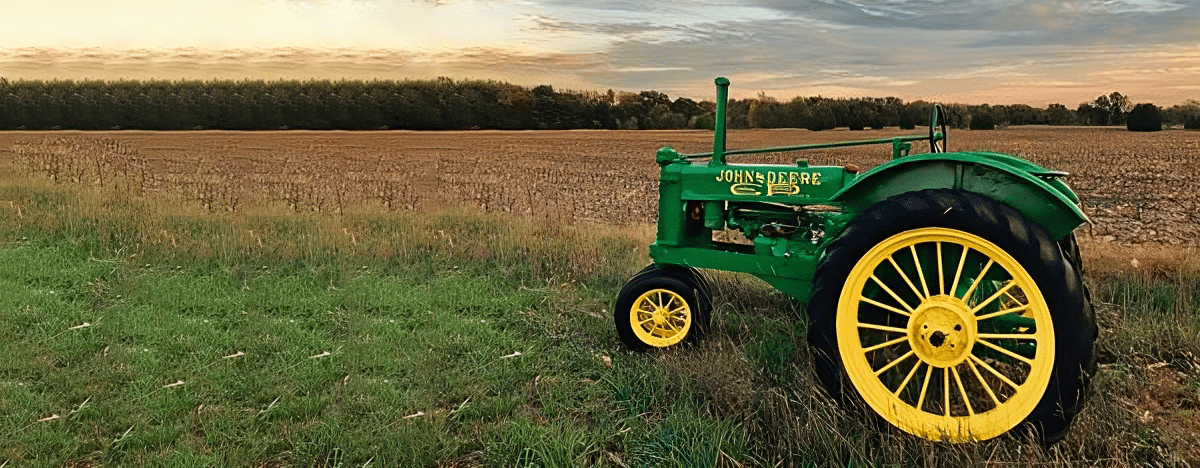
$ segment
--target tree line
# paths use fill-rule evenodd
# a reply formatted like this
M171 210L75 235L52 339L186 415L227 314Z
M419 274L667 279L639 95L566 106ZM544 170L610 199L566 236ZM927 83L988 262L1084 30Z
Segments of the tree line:
M254 130L299 129L397 129L430 130L492 129L511 130L542 129L712 129L715 103L680 97L673 99L661 92L587 91L554 89L551 85L527 87L491 80L310 80L171 80L0 80L0 129L69 129L92 130L121 129L172 130L203 129ZM924 101L905 102L898 98L849 98L799 97L782 101L761 93L755 98L729 101L727 121L730 128L805 128L819 131L843 126L852 129L895 127L910 129L927 124L931 103ZM1008 125L1124 125L1136 107L1121 93L1111 93L1071 109L1059 103L1040 108L1024 105L984 105L945 104L949 127L987 129ZM1194 100L1166 109L1153 108L1162 124L1200 128L1200 102Z

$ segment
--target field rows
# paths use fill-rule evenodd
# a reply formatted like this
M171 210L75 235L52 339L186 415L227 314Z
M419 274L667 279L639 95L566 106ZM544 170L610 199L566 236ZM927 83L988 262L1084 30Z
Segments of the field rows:
M0 152L32 170L61 181L117 186L135 192L176 191L214 210L237 210L249 202L285 204L296 210L334 211L365 201L404 210L466 204L489 211L571 222L580 221L622 224L653 223L656 217L657 166L652 162L655 149L669 145L685 153L710 150L711 133L701 131L363 132L233 132L221 131L165 132L122 131L118 132L0 132ZM950 133L950 150L987 150L1017 155L1071 174L1067 181L1079 194L1093 225L1084 227L1084 235L1097 242L1182 244L1195 246L1200 235L1200 198L1193 184L1200 172L1193 162L1200 153L1200 132L1172 131L1144 135L1113 128L1021 127L992 131L955 131ZM746 130L731 132L729 149L892 136L896 129L877 131ZM869 168L886 160L890 152L885 146L819 150L803 154L813 164L855 164ZM745 162L791 163L798 154L747 156Z

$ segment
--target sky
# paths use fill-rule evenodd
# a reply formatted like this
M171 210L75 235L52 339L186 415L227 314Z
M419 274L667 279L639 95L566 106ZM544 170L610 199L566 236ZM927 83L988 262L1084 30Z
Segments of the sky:
M527 86L550 84L557 89L638 91L652 89L675 96L712 100L714 76L729 77L732 97L772 96L785 100L798 95L899 97L947 102L1044 105L1057 102L1072 107L1113 91L1131 96L1131 101L1171 105L1200 97L1200 0L744 0L711 1L631 0L435 0L4 0L0 5L0 76L9 79L178 79L182 78L395 79L414 78L495 79Z

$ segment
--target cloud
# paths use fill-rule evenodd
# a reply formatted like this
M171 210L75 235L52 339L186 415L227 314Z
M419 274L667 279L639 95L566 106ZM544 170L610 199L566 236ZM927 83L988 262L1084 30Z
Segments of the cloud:
M1112 14L1137 13L1161 13L1175 11L1185 8L1186 4L1174 1L1154 0L1106 0L1102 1L1091 2L1092 8Z
M1007 77L1030 76L1030 73L1023 71L1027 69L1029 65L1021 64L1019 65L1010 65L982 66L961 71L958 71L933 77L937 79L971 79L984 78Z
M622 68L618 68L610 69L611 72L626 73L640 73L653 72L676 71L691 71L693 68L685 67L624 67Z

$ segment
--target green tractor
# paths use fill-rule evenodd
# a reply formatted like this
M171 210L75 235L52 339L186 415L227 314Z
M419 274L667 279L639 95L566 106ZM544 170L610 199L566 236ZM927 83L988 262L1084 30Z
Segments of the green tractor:
M925 439L959 442L978 441L1012 433L1048 444L1063 438L1081 407L1096 364L1096 326L1073 230L1088 221L1076 196L1062 180L1067 175L1013 156L983 152L946 152L945 119L939 106L933 107L928 135L744 150L725 149L725 112L729 80L718 78L713 152L683 155L668 147L656 152L660 171L657 239L649 248L654 263L628 281L615 300L615 321L620 340L633 349L667 348L697 341L708 326L712 307L710 286L697 269L722 270L752 274L806 305L808 334L818 377L831 396L850 407L866 404L870 417ZM864 172L853 166L810 166L802 158L793 165L729 164L728 156L890 143L893 159ZM738 230L749 242L715 242L713 231ZM913 141L928 140L930 153L910 154Z

